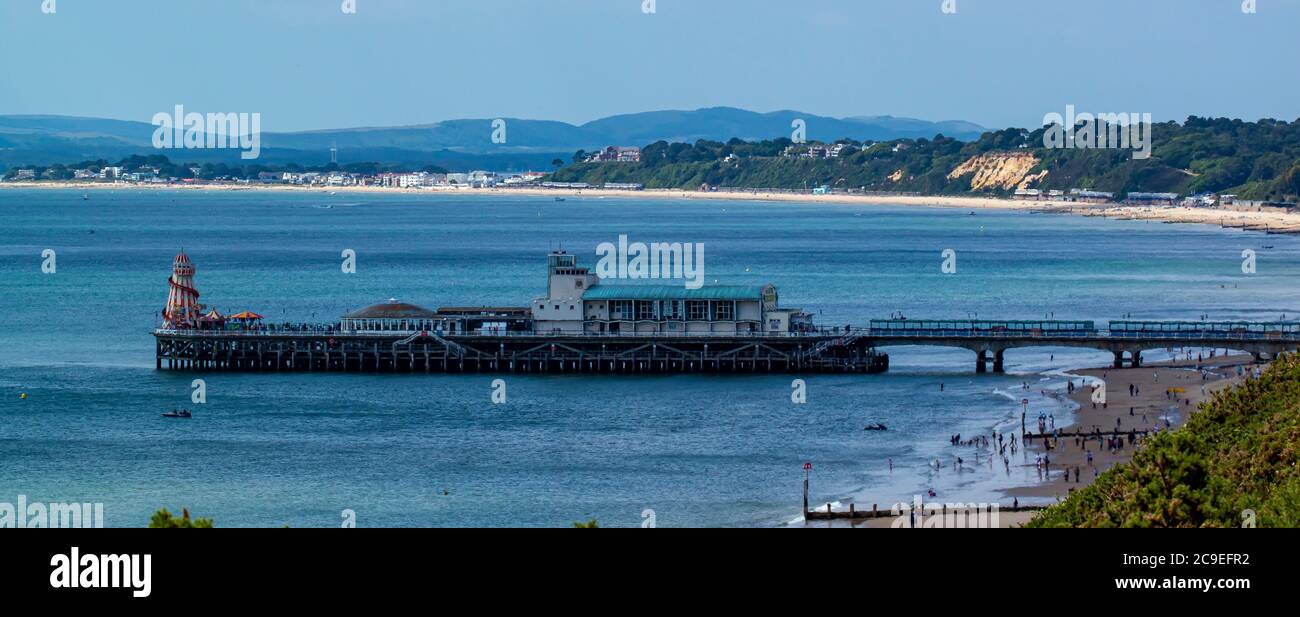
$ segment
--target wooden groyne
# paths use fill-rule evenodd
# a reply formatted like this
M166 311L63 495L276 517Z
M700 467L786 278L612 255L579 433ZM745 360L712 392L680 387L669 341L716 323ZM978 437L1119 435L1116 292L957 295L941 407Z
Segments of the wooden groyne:
M1134 430L1124 431L1095 431L1085 432L1077 431L1073 432L1049 433L1026 433L1021 437L1025 440L1040 439L1071 438L1077 437L1086 439L1108 437L1145 436L1151 431L1145 429L1141 430Z
M913 511L912 504L907 504L909 509L895 514L892 509L880 510L877 504L873 504L869 510L858 510L854 504L849 504L849 510L833 510L828 503L824 509L805 510L803 518L807 521L834 520L864 520L908 516ZM984 504L983 508L977 507L973 509L969 506L976 504L933 504L938 509L931 511L931 505L923 504L926 516L951 516L964 515L968 517L986 516L994 512L1037 512L1043 510L1044 506L1015 505L1011 506L1003 506L996 504ZM959 506L951 509L947 506Z

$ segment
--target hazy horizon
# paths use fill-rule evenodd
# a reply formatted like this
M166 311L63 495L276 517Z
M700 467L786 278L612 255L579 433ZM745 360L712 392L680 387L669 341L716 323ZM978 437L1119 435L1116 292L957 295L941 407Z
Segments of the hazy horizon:
M828 0L813 3L656 0L654 14L643 13L643 0L559 0L543 3L514 0L356 0L356 14L344 14L341 0L230 0L218 6L196 0L121 0L114 2L57 1L55 14L42 13L42 0L9 0L0 4L0 53L29 61L0 64L0 115L62 115L148 122L154 114L180 104L194 111L260 112L267 132L420 125L455 119L504 117L582 123L619 114L726 106L761 112L792 110L833 117L878 116L967 121L991 128L1040 126L1043 115L1074 105L1080 110L1151 113L1157 122L1196 116L1293 120L1300 116L1300 86L1277 66L1300 55L1300 41L1291 32L1300 19L1300 2L1259 0L1256 14L1243 13L1240 0L1206 2L1098 0L1085 5L1014 0L955 0L956 14L944 14L941 0L907 2Z

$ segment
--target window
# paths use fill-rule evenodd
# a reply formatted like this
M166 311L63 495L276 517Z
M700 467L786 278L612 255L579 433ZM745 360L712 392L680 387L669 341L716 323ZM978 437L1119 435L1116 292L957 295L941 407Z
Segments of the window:
M679 320L682 319L682 301L679 300L663 301L662 316L663 319Z
M734 319L734 302L728 301L723 301L719 302L715 302L715 320L730 320Z
M656 318L655 311L655 302L649 301L636 301L637 315L637 319L642 320L653 320Z
M627 320L633 318L633 305L632 301L622 300L610 301L610 318L616 320Z
M708 320L708 301L686 301L688 320Z

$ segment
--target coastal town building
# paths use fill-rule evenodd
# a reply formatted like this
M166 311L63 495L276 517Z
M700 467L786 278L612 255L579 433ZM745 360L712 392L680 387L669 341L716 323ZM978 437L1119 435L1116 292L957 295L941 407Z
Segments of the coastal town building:
M628 147L608 146L586 158L586 162L611 162L634 163L640 162L641 158L641 150L637 147Z
M1179 201L1179 193L1152 192L1132 192L1127 194L1125 202L1129 204L1142 205L1174 205Z
M1114 193L1110 192L1105 192L1088 189L1080 189L1076 188L1070 190L1069 197L1070 200L1085 203L1105 203L1114 200Z

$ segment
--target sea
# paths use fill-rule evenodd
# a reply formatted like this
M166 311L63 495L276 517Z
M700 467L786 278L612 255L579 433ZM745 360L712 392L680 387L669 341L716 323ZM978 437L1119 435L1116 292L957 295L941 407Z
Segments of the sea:
M813 504L892 504L933 489L941 502L1005 502L1007 488L1039 482L1030 454L1020 451L1008 467L969 460L948 439L1018 429L1021 411L1069 423L1073 410L1060 394L1074 369L1110 364L1106 352L1031 347L1007 352L1007 374L976 374L969 350L917 347L889 348L891 371L878 375L505 376L507 401L493 405L493 375L258 374L155 371L153 340L174 256L183 249L195 263L201 302L227 313L251 309L276 322L323 322L390 298L424 306L522 306L545 293L546 254L562 248L594 267L597 246L626 234L630 241L702 243L708 283L777 285L782 305L803 308L825 326L863 326L873 318L1038 319L1276 320L1300 315L1300 238L1208 226L957 208L579 196L560 202L546 196L159 189L79 190L0 189L0 503L102 503L107 527L142 527L162 507L212 519L218 527L562 527L594 519L603 527L790 526L799 516L806 463ZM190 421L161 418L175 407L194 410ZM194 379L204 379L206 403L192 403ZM795 378L806 382L806 403L791 400ZM357 256L355 274L340 267L349 248ZM1243 272L1244 251L1254 251L1254 273ZM889 431L863 431L878 421Z

